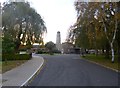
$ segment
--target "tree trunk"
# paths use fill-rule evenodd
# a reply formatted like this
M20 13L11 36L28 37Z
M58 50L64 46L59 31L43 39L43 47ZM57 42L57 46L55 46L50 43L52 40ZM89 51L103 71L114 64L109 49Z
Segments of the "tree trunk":
M113 43L110 44L112 56L112 63L114 63L114 52Z
M118 49L118 60L120 64L120 38L119 33L120 35L120 29L118 29L117 37Z
M120 64L120 47L118 47L118 61Z
M110 46L108 42L109 41L106 41L105 50L106 48L105 56L108 60L110 58L109 55Z
M21 40L20 37L22 33L22 23L21 22L19 23L20 27L18 35L18 39L16 39L15 44L16 44L15 49L16 54L17 53L20 45L21 44Z
M104 48L102 48L102 53L104 56L105 51L104 53Z

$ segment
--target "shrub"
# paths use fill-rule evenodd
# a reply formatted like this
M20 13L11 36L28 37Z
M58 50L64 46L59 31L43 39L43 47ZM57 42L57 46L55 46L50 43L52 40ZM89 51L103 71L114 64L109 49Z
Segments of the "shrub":
M42 54L44 52L39 50L37 53L38 54Z
M45 50L39 50L35 53L38 54L48 54L49 52Z
M32 55L30 54L3 54L2 57L2 61L9 60L27 60L31 59Z
M0 55L0 61L2 61L2 57Z
M31 58L31 54L16 54L15 57L16 55L15 60L29 60Z
M62 52L56 49L51 52L60 54Z

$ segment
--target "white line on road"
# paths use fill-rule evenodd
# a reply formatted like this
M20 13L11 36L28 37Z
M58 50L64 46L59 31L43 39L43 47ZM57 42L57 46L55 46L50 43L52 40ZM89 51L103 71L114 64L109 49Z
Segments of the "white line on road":
M95 62L93 61L88 60L84 59L82 59L87 61L98 65L104 67L108 69L110 69L116 72L120 72L120 71L109 67L103 65Z
M42 66L44 62L44 59L41 57L43 60L42 64L41 64L37 70L25 81L21 86L21 87L25 85L26 83L27 85L27 83L37 72Z

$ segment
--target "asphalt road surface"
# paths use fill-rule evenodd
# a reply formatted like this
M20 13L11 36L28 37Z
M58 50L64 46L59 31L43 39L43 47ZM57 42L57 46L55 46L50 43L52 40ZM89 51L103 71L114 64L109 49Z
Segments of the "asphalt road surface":
M43 56L46 61L45 65L44 66L40 72L32 81L29 85L30 86L118 86L118 73L106 68L100 66L89 62L84 60L85 59L81 59L79 55L73 55L75 54L69 55L70 54L66 54L62 55L41 55L39 56Z

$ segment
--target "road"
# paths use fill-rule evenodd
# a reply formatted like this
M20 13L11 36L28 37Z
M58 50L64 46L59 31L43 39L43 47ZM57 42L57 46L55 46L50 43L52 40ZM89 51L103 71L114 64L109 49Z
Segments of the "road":
M63 55L42 55L46 61L45 65L44 66L37 76L35 77L29 85L30 86L117 86L118 84L118 73L106 68L100 66L89 62L84 60L85 59L81 59L79 55L73 55L75 54L69 55L70 54L65 54Z

